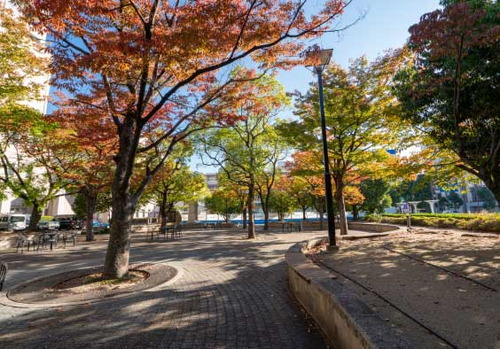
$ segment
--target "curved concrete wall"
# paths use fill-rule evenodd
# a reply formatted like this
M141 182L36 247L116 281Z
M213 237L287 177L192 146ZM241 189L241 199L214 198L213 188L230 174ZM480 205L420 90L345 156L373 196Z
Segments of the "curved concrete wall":
M333 347L350 349L357 348L381 348L385 349L400 348L408 348L412 347L406 338L402 337L374 312L346 286L339 282L334 274L317 266L304 256L303 251L319 243L325 239L317 239L294 245L287 252L285 257L288 267L289 286L292 293L310 315L317 323Z

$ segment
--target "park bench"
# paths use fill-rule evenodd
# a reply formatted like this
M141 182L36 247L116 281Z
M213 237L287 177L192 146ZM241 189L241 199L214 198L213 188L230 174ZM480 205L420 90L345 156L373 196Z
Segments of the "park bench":
M3 286L6 276L8 269L7 263L1 263L0 266L0 291L2 290Z

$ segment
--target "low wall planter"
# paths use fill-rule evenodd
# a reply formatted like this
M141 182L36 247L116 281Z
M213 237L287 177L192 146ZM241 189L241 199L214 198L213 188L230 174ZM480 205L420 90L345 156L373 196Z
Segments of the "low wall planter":
M380 348L386 349L411 347L409 341L398 333L377 314L372 310L358 297L338 280L336 275L327 270L321 268L305 257L304 251L320 243L326 239L316 239L293 245L287 252L285 256L288 267L288 279L291 292L309 314L317 323L331 345L335 348Z

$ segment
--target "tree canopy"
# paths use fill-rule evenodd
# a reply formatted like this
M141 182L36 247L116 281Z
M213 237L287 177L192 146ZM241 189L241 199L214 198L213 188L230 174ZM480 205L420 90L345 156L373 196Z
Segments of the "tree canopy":
M353 61L347 70L335 64L329 66L324 73L324 92L328 147L330 162L330 170L335 186L335 198L340 217L342 234L347 234L347 224L345 214L345 206L344 189L347 184L356 182L368 175L377 176L387 170L386 161L393 160L387 149L397 148L399 142L404 142L403 125L397 121L397 104L389 88L390 82L398 68L406 60L406 52L402 50L389 53L370 64L365 57ZM319 155L321 144L318 140L319 117L318 94L317 84L313 83L307 93L298 95L296 114L301 118L283 127L283 132L289 136L289 141L302 150L311 150ZM322 161L320 156L316 156L317 161Z
M177 144L193 133L212 124L225 125L234 121L234 114L225 112L222 104L212 105L213 101L236 92L239 83L253 77L229 75L227 70L240 60L250 59L258 68L289 67L296 63L297 54L304 48L299 39L319 37L343 11L348 2L340 0L330 0L311 14L305 12L306 1L237 1L231 0L209 1L105 0L17 0L16 3L38 31L49 34L51 43L48 48L52 56L53 85L70 93L69 103L87 114L92 112L112 121L119 140L117 153L114 158L116 165L112 188L113 202L113 218L104 268L107 277L120 277L127 273L130 249L131 219L141 196L150 182L163 166ZM140 170L135 166L138 154L151 157ZM133 176L138 180L132 189L131 182Z
M479 1L444 1L445 7L422 16L420 22L410 28L409 47L415 55L414 62L399 72L395 80L395 91L402 104L403 117L429 134L438 146L453 152L455 156L454 162L456 166L480 178L500 200L500 148L499 83L500 56L498 36L500 32L498 12L499 6L497 2Z

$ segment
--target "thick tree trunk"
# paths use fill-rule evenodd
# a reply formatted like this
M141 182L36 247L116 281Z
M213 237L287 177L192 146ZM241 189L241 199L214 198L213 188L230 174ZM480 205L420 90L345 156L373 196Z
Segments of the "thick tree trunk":
M335 194L335 198L339 215L340 235L346 235L348 234L348 230L347 219L345 209L345 203L343 193L344 184L342 180L343 179L336 178L335 181L336 187Z
M246 229L247 227L247 210L248 209L244 208L242 214L243 225L243 229Z
M490 172L485 169L481 169L479 173L480 173L480 177L483 181L487 187L493 194L495 197L496 201L500 204L500 167L497 162L496 167L493 171Z
M86 241L94 241L93 222L93 218L95 211L97 200L97 194L98 193L93 190L89 189L85 192L86 204Z
M110 235L107 252L105 260L104 271L105 275L110 278L121 278L128 272L130 243L131 226L134 210L129 198L125 197L123 201L113 200L112 210L113 214Z
M302 209L303 217L303 221L306 221L307 220L306 213L307 207L303 206Z
M30 219L30 223L28 229L30 231L36 231L38 228L38 224L40 221L42 215L40 205L37 203L33 203L31 216Z
M249 185L248 198L247 204L248 208L248 239L255 239L256 237L255 230L254 213L253 209L254 197L254 189L252 185L250 187Z
M115 157L116 167L112 188L112 221L108 246L105 258L103 274L108 278L121 278L128 273L129 264L131 225L133 216L138 198L131 195L130 190L130 180L132 176L137 148L140 137L135 121L129 119L119 127L120 140L118 153Z

